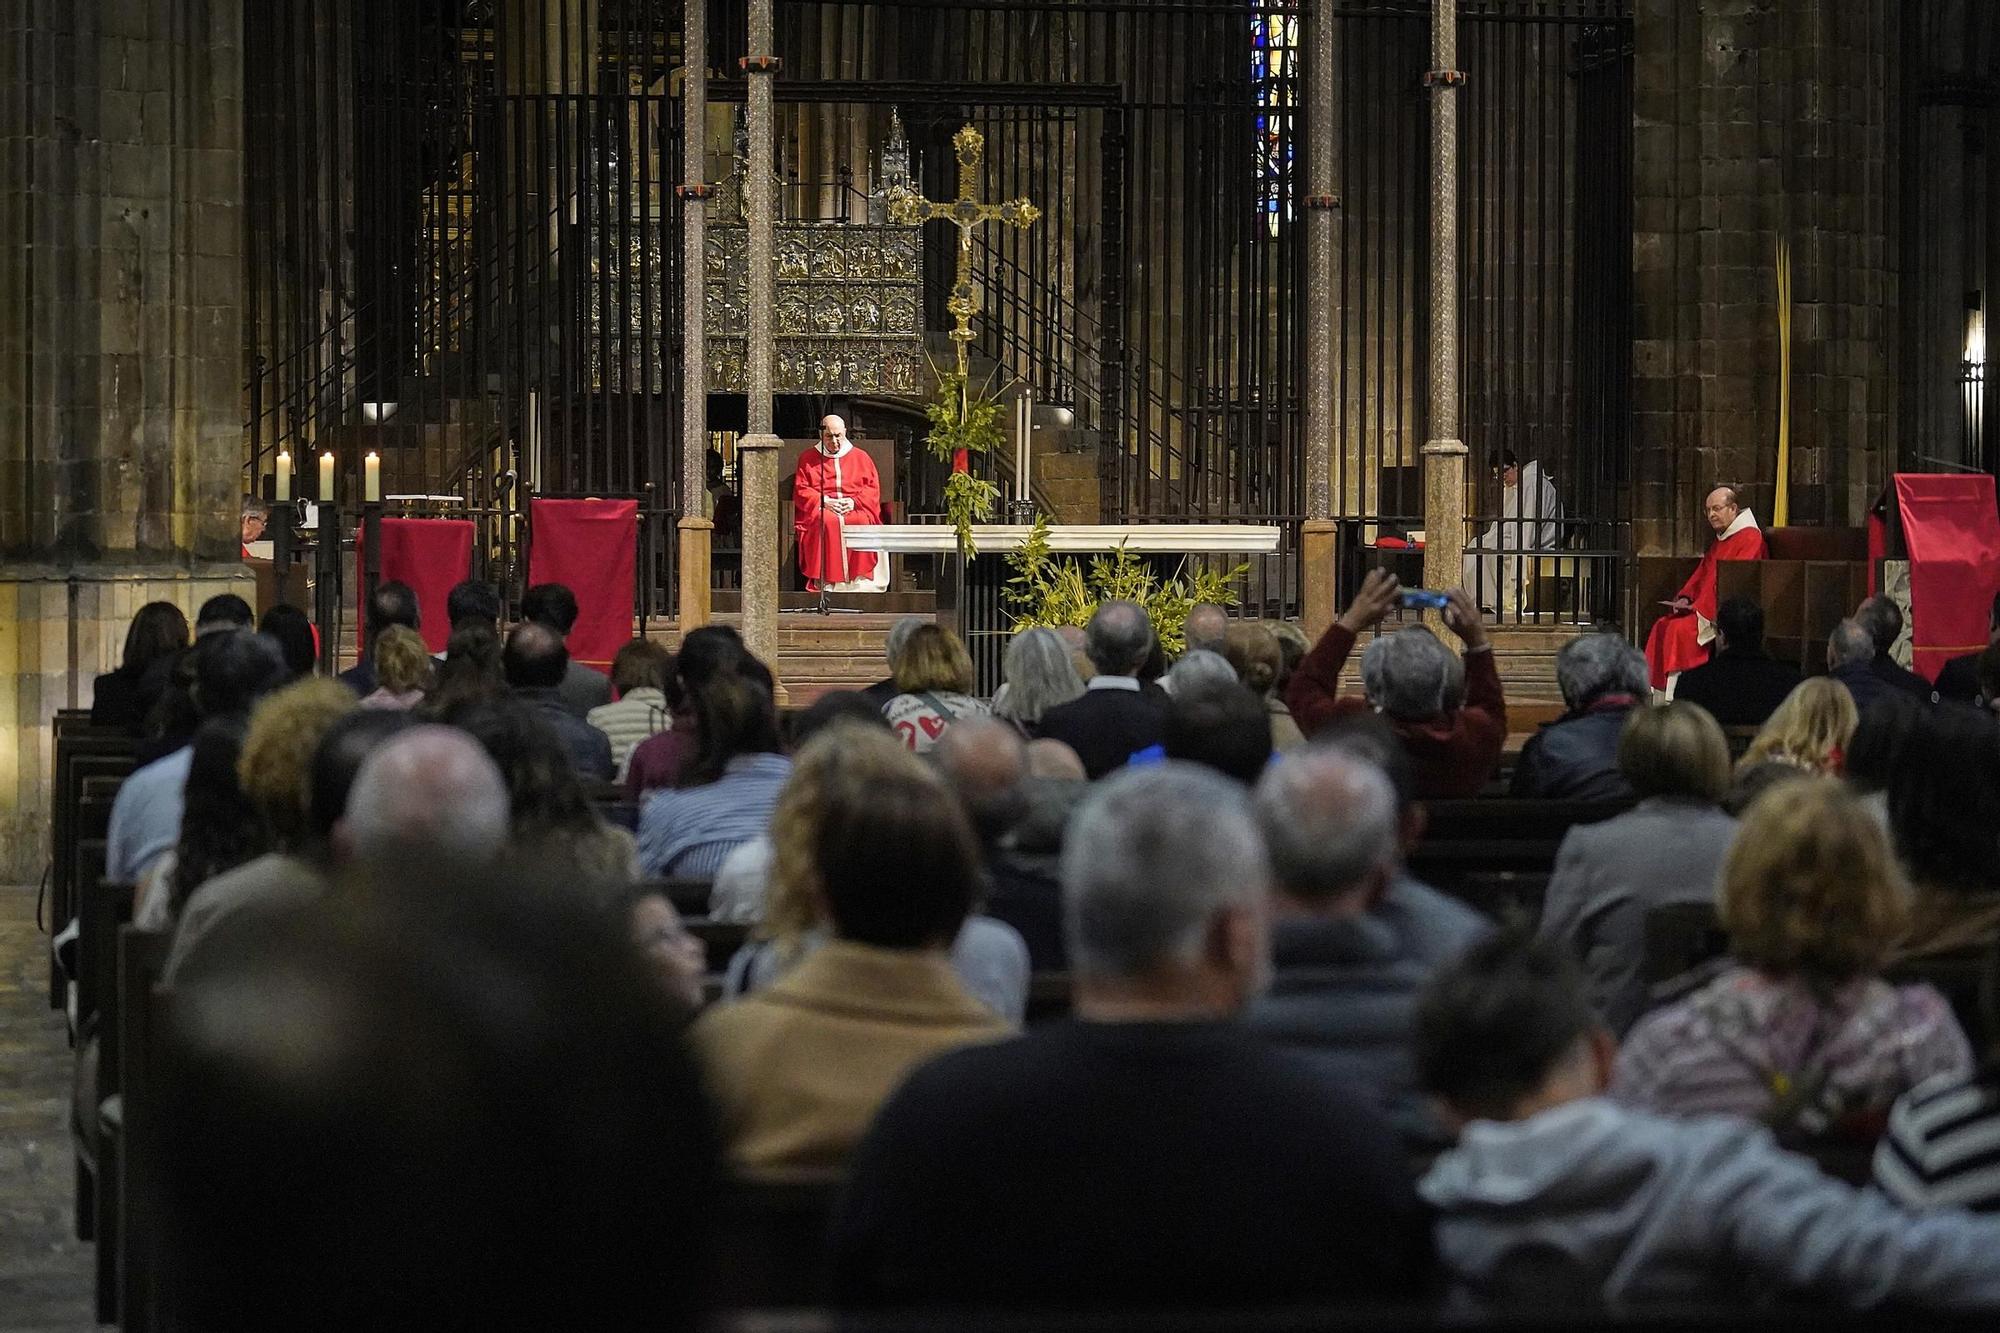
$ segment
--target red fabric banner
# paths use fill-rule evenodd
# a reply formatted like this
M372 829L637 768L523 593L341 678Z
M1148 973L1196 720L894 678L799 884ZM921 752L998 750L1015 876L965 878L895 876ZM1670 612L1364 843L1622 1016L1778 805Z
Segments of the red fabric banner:
M1995 478L1985 475L1897 474L1894 480L1910 567L1913 670L1932 681L1948 660L1986 648L1988 617L1995 590L2000 588L2000 511L1996 511Z
M637 500L561 500L537 498L531 501L529 584L560 583L569 587L578 599L579 617L567 640L572 659L607 674L617 651L633 638L636 574Z
M450 589L469 577L475 524L463 520L385 518L381 520L382 545L380 577L383 583L397 581L407 584L416 595L423 637L433 653L442 653L447 646L451 629L446 607ZM365 524L356 530L356 588L365 588L366 530ZM357 640L365 634L365 625L357 624Z

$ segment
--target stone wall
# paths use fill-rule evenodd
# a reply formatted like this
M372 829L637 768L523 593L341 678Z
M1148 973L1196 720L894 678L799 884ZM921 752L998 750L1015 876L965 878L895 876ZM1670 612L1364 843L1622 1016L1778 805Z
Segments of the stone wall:
M1775 492L1779 369L1774 251L1781 234L1792 247L1793 325L1791 523L1857 525L1894 460L1892 433L1898 388L1895 342L1898 275L1893 147L1898 113L1896 6L1883 0L1638 0L1635 83L1635 261L1634 506L1638 554L1686 553L1705 541L1700 496L1717 481L1745 482L1750 503L1768 521Z

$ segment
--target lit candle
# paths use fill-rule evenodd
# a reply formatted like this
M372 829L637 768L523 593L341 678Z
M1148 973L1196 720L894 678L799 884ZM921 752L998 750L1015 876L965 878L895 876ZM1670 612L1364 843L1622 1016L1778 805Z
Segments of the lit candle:
M292 498L292 460L289 451L281 451L277 454L276 465L275 498L279 503L289 502Z
M319 476L319 502L329 504L334 501L335 473L335 464L334 455L330 452L323 452L320 457Z
M380 457L378 453L371 451L364 458L364 501L372 503L381 501Z

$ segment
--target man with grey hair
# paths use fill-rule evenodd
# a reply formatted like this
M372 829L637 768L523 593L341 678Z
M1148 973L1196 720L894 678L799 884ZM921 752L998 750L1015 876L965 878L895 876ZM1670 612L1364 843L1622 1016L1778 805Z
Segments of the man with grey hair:
M1573 639L1558 651L1555 664L1557 679L1567 710L1561 717L1543 725L1524 745L1513 775L1510 792L1513 796L1584 801L1631 800L1635 793L1618 766L1617 753L1625 723L1632 708L1650 706L1651 693L1645 657L1618 635L1602 632Z
M1229 1308L1410 1300L1423 1289L1432 1254L1427 1222L1417 1207L1393 1133L1371 1107L1231 1021L1262 987L1266 966L1269 866L1245 792L1215 774L1174 763L1117 774L1079 810L1061 867L1078 1021L1040 1028L1014 1040L948 1054L917 1070L883 1109L857 1154L835 1231L836 1285L843 1302L968 1307Z
M1092 781L1124 765L1131 755L1162 742L1165 724L1165 694L1142 685L1138 675L1152 653L1156 640L1146 609L1130 601L1108 601L1097 608L1085 632L1085 649L1094 670L1082 697L1045 711L1039 734L1066 743L1080 756Z
M1416 998L1432 970L1406 947L1394 925L1378 911L1400 873L1399 812L1391 782L1381 770L1343 750L1317 744L1266 773L1255 792L1255 809L1274 872L1273 985L1249 1010L1248 1024L1307 1060L1331 1079L1372 1099L1412 1147L1442 1147L1449 1139L1418 1087L1410 1053Z
M1189 613L1184 626L1184 634L1187 651L1206 650L1221 654L1229 628L1229 618L1225 607L1210 603L1203 603L1195 606Z
M923 625L932 622L930 618L916 615L908 615L899 618L891 627L884 639L884 653L889 672L889 676L858 691L880 709L903 692L896 686L894 676L898 661L905 647L916 630Z
M1870 630L1854 619L1841 620L1830 634L1827 647L1827 674L1847 687L1858 710L1864 711L1894 688L1874 671L1876 648Z
M1505 702L1485 627L1470 597L1461 588L1446 595L1441 619L1464 643L1462 693L1450 651L1427 629L1414 625L1373 641L1363 655L1362 674L1366 698L1342 697L1339 678L1360 636L1379 624L1400 602L1402 590L1394 574L1380 568L1370 572L1352 602L1299 665L1288 687L1286 701L1299 727L1309 737L1341 717L1373 710L1386 717L1410 756L1420 799L1466 797L1478 794L1495 775L1507 733Z
M385 742L363 762L350 792L345 813L334 827L334 842L343 860L388 862L413 857L425 863L478 866L495 861L506 847L510 832L510 803L504 779L488 754L470 735L451 727L419 725Z

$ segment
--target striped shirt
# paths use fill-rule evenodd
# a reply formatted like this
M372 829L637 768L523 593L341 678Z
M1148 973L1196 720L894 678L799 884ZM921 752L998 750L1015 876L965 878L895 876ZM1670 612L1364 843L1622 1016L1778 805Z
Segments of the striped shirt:
M611 742L613 762L622 780L632 750L641 742L671 726L671 720L663 692L653 687L637 687L615 702L592 708L586 718L590 725L604 733Z
M1876 1185L1897 1204L1913 1210L1960 1208L1983 1212L2000 1211L2000 1071L1990 1069L1971 1081L1958 1076L1940 1076L1911 1091L1896 1104L1874 1158L1873 1172Z
M767 832L778 796L790 772L790 760L779 754L743 755L729 761L722 779L704 786L656 791L646 802L639 819L639 856L642 875L712 880L729 854L742 844Z

